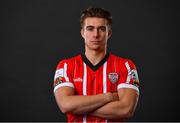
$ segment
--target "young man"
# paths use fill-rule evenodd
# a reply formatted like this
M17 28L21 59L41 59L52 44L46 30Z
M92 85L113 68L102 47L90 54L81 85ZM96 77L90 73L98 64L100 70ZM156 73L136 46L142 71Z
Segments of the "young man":
M112 20L111 16L109 12L101 8L89 8L83 12L80 20L81 26L81 34L84 39L85 43L85 53L76 56L72 58L62 60L58 64L54 79L54 94L58 105L60 109L63 113L67 114L68 122L102 122L121 121L132 116L135 110L138 101L139 93L139 82L136 68L134 64L131 60L119 57L107 52L107 42L110 37L112 33L111 27L112 25Z

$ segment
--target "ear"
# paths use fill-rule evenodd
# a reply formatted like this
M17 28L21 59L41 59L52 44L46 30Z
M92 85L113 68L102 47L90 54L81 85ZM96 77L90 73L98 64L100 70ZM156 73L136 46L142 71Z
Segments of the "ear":
M84 31L81 27L81 31L80 32L82 37L84 38Z
M108 31L108 40L110 38L112 34L112 30L110 28Z

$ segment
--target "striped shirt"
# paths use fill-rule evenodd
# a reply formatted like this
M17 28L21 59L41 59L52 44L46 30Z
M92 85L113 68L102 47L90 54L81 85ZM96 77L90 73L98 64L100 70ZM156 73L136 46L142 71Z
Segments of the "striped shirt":
M110 92L117 92L118 89L125 88L130 88L136 90L139 94L139 81L137 72L136 67L132 61L131 60L122 58L114 55L110 53L107 53L105 57L96 65L95 66L91 64L91 63L84 54L81 54L71 58L60 61L58 65L55 73L54 82L54 93L58 88L67 86L70 87L74 88L76 96L77 95L93 95L105 93ZM67 114L68 122L107 122L107 119L105 119L93 116L87 115L89 114L83 115Z

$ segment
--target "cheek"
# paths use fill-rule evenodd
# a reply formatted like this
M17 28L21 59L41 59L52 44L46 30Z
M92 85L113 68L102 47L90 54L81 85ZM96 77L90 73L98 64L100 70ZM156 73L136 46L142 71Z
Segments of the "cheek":
M87 33L84 34L84 39L86 40L90 39L91 35Z
M88 43L89 38L87 37L89 36L85 35L84 35L83 39L84 37L84 42L87 43Z
M108 38L108 34L106 33L102 33L101 37L104 39L107 39Z

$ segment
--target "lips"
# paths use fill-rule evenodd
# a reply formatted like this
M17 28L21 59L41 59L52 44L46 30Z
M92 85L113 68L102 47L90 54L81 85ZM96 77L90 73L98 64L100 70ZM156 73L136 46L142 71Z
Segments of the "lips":
M101 42L99 41L89 41L92 42Z
M101 43L100 42L102 41L90 41L90 43L96 45L100 45Z

